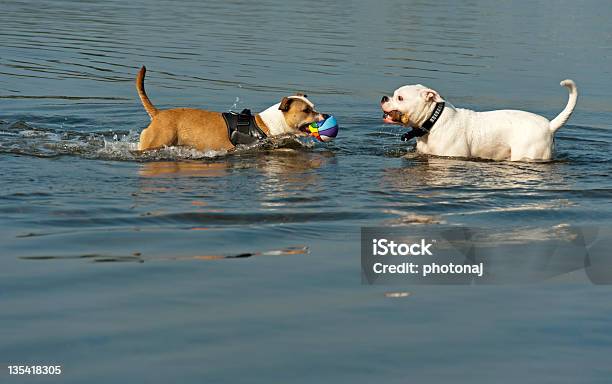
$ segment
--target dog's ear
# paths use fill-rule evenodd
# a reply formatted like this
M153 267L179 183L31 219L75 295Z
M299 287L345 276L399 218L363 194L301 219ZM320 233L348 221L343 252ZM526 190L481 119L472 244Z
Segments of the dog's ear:
M443 100L440 96L437 91L428 88L421 91L420 96L426 101L442 102Z
M298 96L306 98L308 97L307 95L301 92L296 92L296 96Z
M291 103L294 100L287 97L283 97L279 106L279 110L284 111L288 111Z

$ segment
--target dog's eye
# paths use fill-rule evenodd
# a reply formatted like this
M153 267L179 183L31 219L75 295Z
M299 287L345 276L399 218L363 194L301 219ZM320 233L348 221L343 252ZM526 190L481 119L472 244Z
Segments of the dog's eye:
M398 101L403 101L403 97L402 96L398 96Z
M305 113L310 113L311 112L310 108L306 108L302 111Z

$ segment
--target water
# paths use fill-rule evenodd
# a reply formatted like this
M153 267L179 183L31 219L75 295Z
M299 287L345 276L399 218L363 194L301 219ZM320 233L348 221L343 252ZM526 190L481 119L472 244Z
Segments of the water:
M396 298L384 293L398 288L360 285L359 228L366 225L460 225L498 229L499 233L547 233L562 225L611 225L610 145L612 28L610 7L603 1L514 2L390 1L380 3L270 2L56 2L46 3L3 1L0 16L0 331L0 361L6 364L62 364L62 382L376 382L556 382L608 382L611 325L610 288L569 284L520 287L398 287L411 295ZM506 163L423 157L399 141L403 129L381 125L380 96L408 83L428 84L457 106L481 110L505 108L526 109L553 118L564 108L568 93L557 84L566 77L576 80L580 93L578 108L568 124L558 132L556 160L548 163ZM149 123L133 86L138 67L147 65L147 92L157 107L186 106L217 110L264 109L294 91L305 91L322 112L334 113L341 125L340 136L330 145L289 139L230 155L173 148L142 155L133 152L140 131ZM3 371L1 381L20 381Z

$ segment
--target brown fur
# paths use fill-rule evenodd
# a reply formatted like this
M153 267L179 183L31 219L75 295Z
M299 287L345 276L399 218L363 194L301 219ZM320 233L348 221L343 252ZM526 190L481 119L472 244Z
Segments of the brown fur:
M158 110L155 108L146 94L144 87L144 79L146 72L146 67L143 66L140 70L138 74L136 82L136 86L139 96L144 107L147 112L152 119L157 114Z
M138 150L149 150L169 146L186 146L195 148L199 150L230 150L234 147L229 138L226 125L222 113L192 108L178 108L160 111L154 107L146 94L144 87L144 77L147 69L143 65L137 77L136 87L144 108L151 118L151 123L141 134ZM304 102L298 99L292 99L284 97L279 108L283 112L285 120L289 126L294 129L296 134L300 134L300 127L321 119L321 115ZM260 128L269 136L269 129L258 114L256 116L256 121Z
M178 108L160 111L153 117L151 123L141 134L139 146L139 150L146 150L158 148L165 146L187 146L202 150L227 150L234 147L229 139L224 119L220 113L196 109L184 108Z

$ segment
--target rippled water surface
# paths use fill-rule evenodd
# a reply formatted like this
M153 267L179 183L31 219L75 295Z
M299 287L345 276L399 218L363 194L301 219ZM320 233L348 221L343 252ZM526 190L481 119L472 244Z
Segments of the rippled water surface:
M0 361L12 364L63 364L63 382L399 382L542 383L608 382L611 324L610 288L578 285L515 287L420 287L399 298L383 294L389 289L360 285L359 228L368 225L462 225L516 233L546 233L559 226L591 224L609 227L612 220L611 194L612 42L612 9L606 1L516 1L499 4L488 1L283 2L272 0L255 2L86 1L2 1L0 25ZM575 79L581 95L575 114L556 136L557 155L551 163L520 163L474 161L420 156L399 140L403 129L381 124L380 96L408 83L430 85L455 105L480 110L508 108L528 110L553 119L566 104L567 92L557 84L564 78ZM134 151L139 133L149 122L133 86L139 66L147 65L147 92L157 107L187 106L216 110L265 109L288 94L304 90L323 112L335 114L341 126L339 137L329 144L286 138L228 154L169 148L142 155Z

